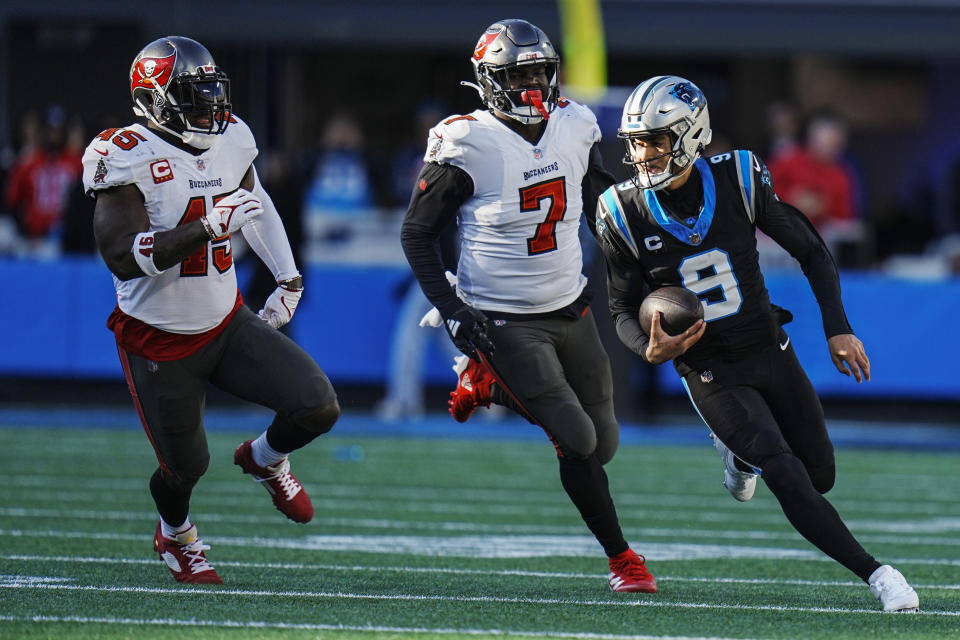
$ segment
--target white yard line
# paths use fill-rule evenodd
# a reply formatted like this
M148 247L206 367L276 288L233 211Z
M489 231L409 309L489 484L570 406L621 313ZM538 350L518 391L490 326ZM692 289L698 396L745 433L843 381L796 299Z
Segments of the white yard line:
M299 550L323 552L340 551L446 557L495 558L570 557L599 556L599 550L595 539L586 535L505 535L500 527L487 527L484 534L438 536L396 535L309 535L292 538L271 536L202 536L205 542L211 545ZM653 561L728 558L827 560L826 556L811 548L797 535L777 534L746 536L726 535L722 532L704 532L703 537L714 539L734 539L742 544L679 543L655 542L644 538L642 529L632 540L632 546ZM0 529L0 537L29 537L81 539L104 541L142 541L146 534L30 529ZM770 546L750 546L748 542L785 539L795 541L804 548L789 548ZM657 530L657 535L673 540L694 537L687 530ZM911 544L911 538L903 537L888 541L902 545ZM936 560L941 563L952 564L953 557ZM433 526L432 530L446 530L440 526ZM877 537L861 536L862 540ZM922 543L933 544L928 538Z
M548 505L567 506L568 500L561 490L526 488L522 493L510 488L486 487L439 487L424 485L401 486L381 484L340 484L332 479L318 478L306 484L322 486L324 495L336 498L356 498L362 500L423 500L456 504L467 502L522 503L532 505ZM870 501L868 509L861 500L831 494L831 501L843 511L875 513L942 513L945 506L956 506L956 493L952 488L944 489L942 477L936 485L924 490L911 482L909 491L898 496L891 485L884 487L884 500ZM661 509L716 507L718 498L726 495L718 484L709 486L710 491L705 491L701 483L692 482L681 487L689 490L677 492L677 483L671 485L673 492L654 491L648 492L620 488L617 492L617 505L642 507L655 504ZM112 491L143 492L145 485L144 479L127 479L69 478L45 475L17 475L5 486L32 490L49 489L53 498L65 491L73 491L78 495L87 490L95 492ZM204 480L205 493L236 497L241 501L247 492L238 480ZM730 501L729 507L746 516L750 510ZM922 500L916 497L922 491Z
M485 523L448 521L402 520L383 518L334 518L320 516L313 521L318 526L397 530L487 533L576 535L584 530L581 525ZM960 531L960 518L939 517L907 523L857 522L847 523L863 543L914 544L960 546L960 536L937 537L931 534ZM722 540L743 540L800 541L800 535L790 531L774 532L751 529L709 528L705 529L644 527L629 526L630 537L655 537ZM130 521L156 519L155 513L133 511L6 507L0 507L0 516L15 518L98 520ZM277 522L275 518L210 513L203 516L203 521L257 524L268 524ZM911 533L920 535L907 536L901 535L888 536L871 534L870 531L881 533ZM630 518L622 518L628 527Z
M26 580L0 580L0 588L103 593L172 594L188 594L192 596L204 596L221 597L225 595L260 598L271 597L283 599L294 598L388 601L497 603L501 604L542 605L627 608L637 607L732 610L856 614L886 614L881 609L851 609L832 607L810 607L775 605L720 604L707 602L684 602L665 600L588 600L549 598L530 598L483 596L458 596L415 594L388 594L312 591L277 591L187 587L173 588L118 586L108 587L92 585L70 585L57 582L43 583L36 580L37 576L33 576ZM912 615L960 617L960 611L932 611L922 610Z
M335 571L355 573L380 573L389 572L406 573L493 576L589 580L605 578L607 573L547 572L507 569L470 569L446 567L390 566L372 565L350 565L319 563L280 563L217 561L217 567L228 567L290 571ZM725 584L772 585L788 585L822 587L852 587L860 589L865 585L860 581L835 581L788 579L713 577L677 576L657 574L658 583L682 582ZM113 558L82 556L49 556L8 554L0 555L0 559L12 561L90 564L119 564L156 565L158 561L153 558ZM913 583L914 588L929 589L960 590L960 584ZM941 560L930 560L930 564L941 564ZM55 578L38 578L39 581L51 581ZM0 575L0 581L12 577Z
M332 625L301 623L282 623L258 621L200 620L193 618L185 620L167 619L145 619L40 616L20 617L0 615L0 621L17 621L38 622L112 624L135 626L154 626L245 628L320 631L345 631L395 633L422 633L468 635L488 635L547 638L566 638L578 640L733 640L735 639L712 636L681 636L625 635L547 631L528 631L492 628L486 629L407 627ZM749 640L741 637L735 640Z
M323 496L312 498L316 509L321 512L335 511L348 514L381 513L397 510L397 500L402 501L403 513L540 517L563 517L572 513L572 507L564 495L552 500L530 501L505 498L501 501L461 498L432 499L412 491L408 494L394 497L378 496L349 496L331 497L325 486ZM731 500L727 503L698 498L661 503L652 499L634 500L618 495L621 520L625 522L670 518L691 522L737 522L753 525L782 523L784 518L775 504L772 509L742 508ZM927 522L940 531L960 531L960 513L951 517L943 503L914 503L908 509L892 508L890 503L842 508L849 526L863 530L898 532L924 531ZM42 492L30 490L31 503L76 503L94 502L88 492L60 488ZM217 504L220 509L247 504L250 495L238 493L229 497L218 497ZM883 515L907 517L907 520L880 520ZM9 506L0 511L22 509L29 508ZM117 499L112 502L123 504L130 499ZM98 496L95 503L110 503Z

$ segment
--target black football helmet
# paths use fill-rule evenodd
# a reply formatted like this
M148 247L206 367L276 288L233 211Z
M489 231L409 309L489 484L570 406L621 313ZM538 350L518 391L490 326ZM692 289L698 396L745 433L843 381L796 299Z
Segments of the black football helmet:
M210 148L229 124L232 105L230 99L230 81L226 74L217 67L210 52L198 42L186 37L168 36L149 43L136 56L129 72L134 114L145 117L159 128L178 137L188 144L198 148Z
M464 83L477 89L485 105L492 110L525 124L533 124L546 119L556 106L559 98L559 84L558 80L559 58L551 42L541 29L523 19L509 19L496 22L487 28L478 41L471 59L478 84ZM512 90L508 77L508 70L522 65L544 64L548 81L546 95L541 96L541 91Z

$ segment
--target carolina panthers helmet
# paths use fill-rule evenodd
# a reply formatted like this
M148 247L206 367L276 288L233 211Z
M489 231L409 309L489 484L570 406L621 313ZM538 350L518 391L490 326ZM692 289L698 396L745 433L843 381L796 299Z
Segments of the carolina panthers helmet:
M481 36L474 50L471 60L474 68L477 85L466 82L462 83L476 88L485 105L492 110L524 124L534 124L548 118L556 106L559 96L558 68L559 58L551 42L541 29L523 19L509 19L496 22L489 26ZM518 67L533 64L545 64L548 83L546 97L539 91L510 88L508 70Z
M640 189L662 189L674 181L701 156L706 146L710 143L712 134L706 97L694 83L678 76L655 76L636 86L624 105L618 137L624 141L627 152L623 162L633 168L633 180ZM632 152L632 141L662 135L670 135L671 147L669 153L644 161L635 161ZM644 166L652 160L661 158L669 154L670 160L663 174L649 175Z
M185 143L198 148L210 148L229 125L231 108L229 78L216 65L210 52L198 42L186 37L168 36L149 43L136 55L130 70L130 82L134 113L147 119L161 129L182 139Z

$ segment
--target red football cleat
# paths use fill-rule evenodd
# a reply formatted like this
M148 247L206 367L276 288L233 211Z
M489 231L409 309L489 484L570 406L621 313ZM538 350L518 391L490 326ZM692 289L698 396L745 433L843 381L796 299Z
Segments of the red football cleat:
M458 383L456 389L450 393L450 398L448 402L448 411L457 422L465 423L478 407L489 407L492 400L491 385L495 380L492 373L487 366L466 356L459 356L453 370L458 374Z
M656 593L657 589L656 579L646 569L644 556L636 554L633 550L629 548L624 552L609 559L610 572L608 576L608 580L611 590L618 592L633 592Z
M246 473L251 475L254 481L261 483L271 495L276 508L293 521L300 523L307 523L313 518L314 509L309 497L299 482L290 471L289 461L286 457L280 462L270 467L261 467L253 460L251 440L243 443L236 450L234 456L234 462Z
M222 580L205 557L204 551L210 548L199 539L195 525L190 527L187 531L178 535L173 539L165 537L162 533L161 524L158 522L154 540L154 548L168 567L174 578L180 582L195 584L223 584Z

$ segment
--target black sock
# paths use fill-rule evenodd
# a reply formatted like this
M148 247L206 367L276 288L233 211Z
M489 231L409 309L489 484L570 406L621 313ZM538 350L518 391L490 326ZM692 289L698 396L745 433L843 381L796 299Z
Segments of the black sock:
M579 511L584 521L602 546L607 556L612 557L626 551L629 547L622 534L615 508L609 492L608 481L605 471L594 454L585 459L559 458L560 476L564 488Z
M159 467L150 479L150 491L162 520L172 526L177 527L185 522L189 514L189 506L190 492L185 493L171 489L163 479L162 471Z
M289 419L282 419L278 416L268 428L266 434L267 443L277 452L286 454L301 448L316 438L321 434L304 429Z

